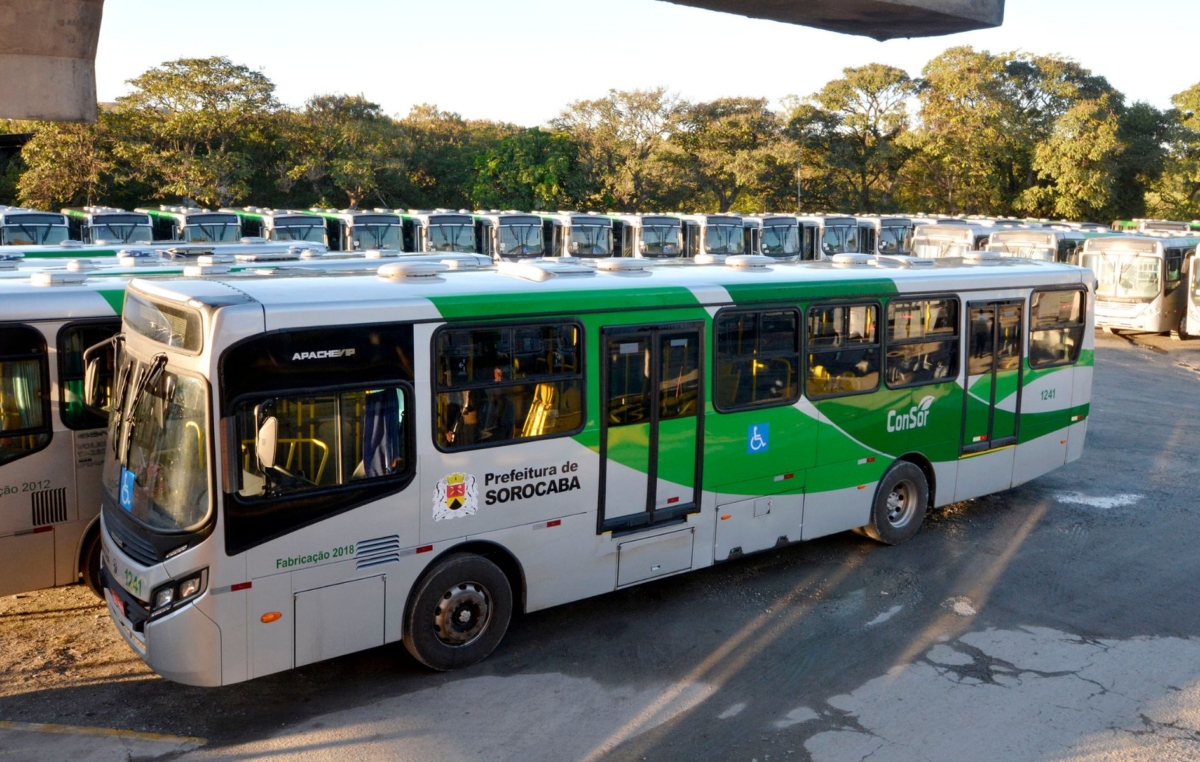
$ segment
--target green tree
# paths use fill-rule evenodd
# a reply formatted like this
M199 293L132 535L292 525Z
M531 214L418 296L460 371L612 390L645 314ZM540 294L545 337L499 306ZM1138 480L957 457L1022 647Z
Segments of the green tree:
M466 120L456 113L443 111L432 105L422 104L413 107L408 115L399 121L395 153L395 167L388 175L382 192L395 206L417 208L465 208L471 205L476 182L476 166L479 156L496 145L502 137L512 134L517 128L504 124L482 120Z
M106 112L101 111L97 122L92 124L56 123L50 122L33 124L33 136L21 151L25 167L17 186L19 203L33 208L54 209L64 206L94 204L107 197L107 192L114 182L115 162L111 119Z
M1094 100L1080 101L1055 120L1050 137L1037 145L1032 168L1041 182L1025 190L1018 202L1018 208L1038 216L1050 216L1081 220L1101 219L1112 215L1119 159L1125 148L1119 139L1120 119L1109 96Z
M131 177L149 183L159 197L185 197L209 206L226 205L246 198L251 189L251 178L263 171L262 152L272 141L278 104L274 95L274 85L264 75L222 57L169 61L129 81L133 92L118 99L113 118L118 119L123 139L116 144L116 154L127 162Z
M611 91L602 99L574 101L551 123L554 129L570 132L580 147L579 162L591 192L582 200L587 207L616 208L625 211L655 211L664 208L663 188L669 168L663 160L663 149L686 105L662 87L650 90Z
M290 115L286 132L290 166L285 177L306 187L309 203L356 208L370 196L379 197L384 173L396 165L394 155L398 132L397 124L383 113L381 107L360 95L318 95L309 99L300 112Z
M1169 125L1168 138L1168 153L1161 176L1150 187L1146 194L1146 213L1155 217L1187 220L1200 218L1200 82L1172 97L1173 110L1167 115Z
M523 130L500 138L494 146L479 154L476 160L477 175L472 197L476 208L554 209L574 207L579 184L577 166L578 147L570 133L544 130L536 127Z
M908 152L896 141L908 128L907 102L915 92L915 85L906 72L894 67L874 63L861 67L844 69L842 78L830 82L817 93L804 100L792 98L784 102L790 111L787 133L797 141L801 152L801 165L806 185L820 207L875 211L894 209L892 198L899 170L907 159Z

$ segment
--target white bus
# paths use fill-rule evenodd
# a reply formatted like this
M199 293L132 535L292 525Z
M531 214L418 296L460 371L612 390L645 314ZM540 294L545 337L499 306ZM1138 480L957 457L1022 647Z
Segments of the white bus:
M815 226L802 226L795 215L782 215L763 214L742 217L745 228L745 253L764 255L784 261L808 261L816 259Z
M249 237L260 237L272 241L285 241L311 243L330 245L327 239L324 219L308 212L292 210L279 210L250 206L239 208L222 208L221 212L236 215L241 225L242 235Z
M320 217L325 221L327 241L331 249L345 251L361 251L387 249L399 252L417 252L412 239L411 223L406 227L400 213L382 210L369 211L350 209L341 211L331 208L311 207L309 213Z
M1108 235L1107 229L1104 233L1087 232L1070 228L1031 227L1027 228L995 230L989 237L985 249L998 252L1005 256L1010 256L1074 264L1078 264L1078 251L1088 238Z
M804 224L809 224L815 227L819 251L818 258L828 258L840 253L860 253L859 226L856 217L844 215L800 215L798 219Z
M0 245L33 246L54 246L69 240L69 230L66 217L62 214L8 206L0 206Z
M399 212L405 220L406 227L411 226L411 234L413 251L429 253L441 252L454 253L481 253L480 241L477 239L475 219L470 212L439 209L430 211L409 210L405 212Z
M1080 264L1093 272L1097 280L1096 322L1099 327L1115 332L1123 330L1138 332L1167 333L1178 339L1191 338L1188 327L1188 289L1184 282L1193 264L1195 251L1200 238L1177 238L1114 235L1089 239L1084 243L1080 256Z
M694 257L701 255L727 256L745 254L745 233L742 218L734 214L693 214L681 216L685 256Z
M148 214L152 221L154 241L178 241L192 243L237 243L243 236L241 224L237 215L230 212L206 210L192 207L162 205L156 208L148 207L135 208L135 212Z
M618 256L651 259L677 258L685 256L682 219L676 215L658 214L618 214L613 217L621 226L615 238L615 252Z
M601 215L594 212L583 213L562 211L554 213L538 212L543 221L543 236L546 256L557 257L568 256L584 258L606 258L614 255L614 241L620 237L624 224L610 215Z
M967 253L976 250L976 244L983 229L966 224L935 224L918 224L914 229L910 254L918 258L931 259L962 257ZM988 233L983 233L983 241L987 238Z
M81 208L65 208L61 210L68 220L69 229L74 239L86 244L124 245L149 243L153 240L152 223L149 214L142 212L132 212L112 207L88 206Z
M863 253L890 255L908 255L911 248L914 226L914 222L911 218L895 216L861 215L856 217L860 228L859 239L859 251Z
M253 253L200 256L188 260L164 261L152 256L110 258L106 260L54 260L0 265L0 444L0 596L83 581L98 591L100 472L106 438L106 417L83 405L83 350L112 338L118 331L125 286L132 277L155 278L184 275L233 277L294 271L321 272L375 269L390 258L361 254L307 255L260 251ZM111 359L104 358L105 368L97 367L94 383L111 383ZM473 266L488 262L484 257L470 255L445 255Z
M485 658L502 639L514 611L533 611L852 528L892 545L915 534L927 509L1007 489L1080 457L1086 432L1092 372L1091 274L1080 268L984 255L965 261L924 262L853 254L829 262L779 263L762 256L729 256L722 265L612 258L582 264L544 260L453 272L425 263L394 263L366 276L135 281L127 292L102 506L105 581L110 614L128 645L163 677L192 685L226 685L400 640L420 662L438 670L465 666Z
M533 214L515 211L474 212L475 235L480 247L479 252L490 256L497 261L540 257L545 255L546 251L544 242L541 217Z

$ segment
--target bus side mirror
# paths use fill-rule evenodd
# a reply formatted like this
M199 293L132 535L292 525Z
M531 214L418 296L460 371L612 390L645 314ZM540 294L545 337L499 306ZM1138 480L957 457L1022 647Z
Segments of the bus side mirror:
M275 467L278 438L278 418L271 416L262 421L258 429L255 443L257 460L261 471L266 471Z
M116 346L119 336L115 336L88 348L83 352L84 372L83 397L84 406L89 412L102 416L108 416L111 390L105 383L105 370L115 367Z

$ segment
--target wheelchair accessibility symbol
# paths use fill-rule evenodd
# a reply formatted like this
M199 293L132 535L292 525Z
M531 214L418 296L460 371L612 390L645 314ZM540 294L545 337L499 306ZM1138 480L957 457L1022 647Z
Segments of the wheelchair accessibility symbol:
M119 502L121 507L128 512L132 512L132 502L135 480L135 475L132 471L122 468L120 482Z
M757 424L749 427L748 431L747 446L747 452L751 454L763 452L767 450L769 446L769 424Z

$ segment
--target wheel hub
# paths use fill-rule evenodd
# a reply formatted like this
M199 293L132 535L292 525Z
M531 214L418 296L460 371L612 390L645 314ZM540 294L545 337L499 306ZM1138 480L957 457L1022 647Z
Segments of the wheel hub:
M473 582L465 582L456 585L444 593L434 614L434 630L439 640L450 646L463 646L475 640L485 629L490 619L491 609L488 591L480 584Z
M916 490L914 485L906 480L897 483L889 494L886 501L887 513L887 520L890 526L897 528L903 527L911 518L914 513Z

